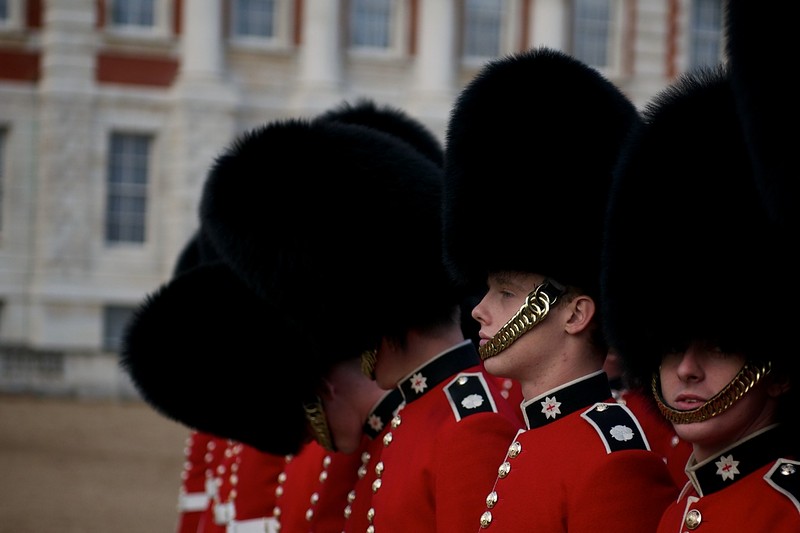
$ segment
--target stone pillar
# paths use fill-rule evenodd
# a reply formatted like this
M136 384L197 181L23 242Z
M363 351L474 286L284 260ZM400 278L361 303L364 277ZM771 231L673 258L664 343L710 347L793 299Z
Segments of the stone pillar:
M530 26L532 29L530 37L532 41L530 47L546 46L561 50L567 50L568 28L568 12L566 0L536 0L532 5Z
M302 18L302 41L299 53L299 63L298 88L292 105L297 109L325 110L337 102L341 97L343 58L345 44L342 37L343 19L342 4L341 0L304 0Z
M223 36L221 4L219 0L185 0L183 10L180 75L185 79L200 79L215 80L219 78L222 72L223 64Z
M428 123L439 137L443 139L450 108L459 88L457 82L460 60L457 49L457 8L455 0L421 0L418 26L417 54L415 72L414 97L408 107L413 114Z

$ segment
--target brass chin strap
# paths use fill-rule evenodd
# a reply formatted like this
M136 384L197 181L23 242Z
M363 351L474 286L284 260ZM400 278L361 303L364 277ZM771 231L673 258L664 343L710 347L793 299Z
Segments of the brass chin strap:
M306 416L315 439L322 447L329 451L336 451L331 433L321 400L318 398L314 401L303 405Z
M718 415L729 409L760 381L763 377L769 374L771 370L771 362L758 365L748 362L742 368L736 376L718 393L698 408L684 411L674 409L666 404L660 392L660 381L658 372L654 372L651 384L652 393L663 416L670 422L674 424L685 424L701 422Z
M375 380L375 369L377 357L377 352L376 348L371 350L366 350L361 353L361 370L364 375L373 380Z
M479 353L482 361L495 356L512 344L521 336L543 320L548 313L550 308L565 291L565 287L552 280L546 280L542 284L536 287L527 297L524 303L513 317L485 344L479 347Z

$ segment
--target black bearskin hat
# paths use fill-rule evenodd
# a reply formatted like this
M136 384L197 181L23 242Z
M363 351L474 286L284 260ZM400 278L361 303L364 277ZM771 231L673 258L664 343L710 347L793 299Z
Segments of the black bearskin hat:
M792 234L797 235L800 198L798 190L797 136L790 133L800 121L800 108L795 103L796 97L793 65L796 60L796 27L800 8L797 2L782 3L771 9L758 2L743 0L728 0L725 6L726 49L733 89L759 186L773 220Z
M444 212L446 260L460 281L475 286L485 283L488 272L505 270L538 273L564 284L576 286L592 296L599 297L599 266L603 219L612 170L621 145L631 126L639 120L637 110L622 92L596 70L559 51L543 48L501 58L488 63L460 93L452 110L446 136Z
M785 352L783 334L773 330L777 317L788 312L782 309L780 285L790 278L778 258L780 247L757 186L727 72L722 67L688 73L660 93L644 108L645 123L623 152L615 178L609 208L602 277L606 331L611 345L617 349L634 380L648 382L666 351L685 348L692 339L713 342L726 350L774 360Z
M295 120L273 123L244 134L231 144L211 169L201 203L201 229L193 244L215 259L213 264L178 269L184 273L149 296L128 328L123 363L146 400L165 415L194 428L245 443L270 453L295 453L308 438L303 403L313 399L324 376L336 361L358 356L383 329L404 328L416 318L427 320L453 308L443 281L438 238L441 168L414 150L412 120L394 110L383 126L408 121L391 135L363 126L339 123L333 111L314 121ZM361 115L376 121L382 110L363 107ZM181 257L202 256L188 245ZM414 298L432 306L417 308Z
M217 262L197 266L174 278L146 297L126 327L121 354L121 366L130 376L139 393L157 412L188 427L248 444L264 452L279 454L296 453L310 437L304 416L303 403L315 398L317 382L303 378L309 365L322 366L312 358L319 351L285 319L281 311L255 296L226 265ZM267 421L261 415L265 409L271 413ZM280 368L276 368L275 361L280 358Z
M258 295L274 303L308 328L308 333L329 340L338 357L357 357L362 351L375 348L381 337L401 338L411 328L435 324L451 314L458 302L441 261L441 168L396 136L364 126L323 120L312 121L288 120L257 129L239 138L216 162L205 185L201 202L201 220L218 252Z
M407 114L404 110L388 105L378 105L372 100L368 98L360 98L355 103L343 102L338 106L320 115L318 120L339 122L364 126L391 134L409 143L414 148L439 166L443 166L444 156L443 147L432 131L416 119Z

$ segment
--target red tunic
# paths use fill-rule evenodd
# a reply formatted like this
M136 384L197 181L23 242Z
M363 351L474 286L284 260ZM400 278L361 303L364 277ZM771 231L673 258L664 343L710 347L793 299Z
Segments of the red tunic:
M465 341L418 369L398 385L407 403L393 420L390 428L381 441L384 445L377 468L369 516L376 533L400 532L468 531L474 528L480 515L486 487L491 485L506 448L520 426L515 409L502 398L495 379L485 373L473 344Z
M347 497L348 504L345 510L345 523L342 531L346 533L362 533L366 531L370 524L368 517L368 511L371 505L372 485L376 477L376 466L380 459L380 454L384 447L383 436L390 430L390 421L397 413L403 401L402 395L398 388L387 393L373 410L365 424L364 429L365 436L360 453L360 461L357 472L357 479Z
M622 532L641 533L655 530L662 511L677 497L678 491L661 457L648 449L641 427L633 414L624 405L614 403L605 373L598 372L524 403L524 413L530 429L521 431L511 442L505 459L497 463L495 478L484 495L484 515L472 523L473 531L507 532L534 531L538 533L559 532L581 533Z
M227 444L226 440L203 432L191 431L186 442L184 467L181 476L181 484L179 492L177 533L195 533L199 531L201 519L209 507L211 498L216 489L215 476L215 469L221 458Z
M658 533L727 533L735 531L767 531L771 533L797 533L800 529L800 463L786 452L784 439L778 437L775 425L741 441L716 456L697 464L691 463L687 468L690 480L677 500L670 505L662 516L658 529Z
M281 524L281 531L295 533L331 531L340 532L344 523L344 511L347 504L347 495L355 482L360 461L358 454L347 454L327 451L314 440L304 446L302 450L288 464L281 479L275 511L275 516Z
M248 445L229 440L223 458L217 468L220 481L217 494L214 498L210 510L206 512L201 529L202 533L232 533L254 531L267 532L276 530L277 522L272 517L275 504L275 493L278 483L278 478L286 464L286 457L262 452Z
M641 424L652 450L662 456L678 489L682 489L688 479L685 470L686 465L692 450L691 444L679 438L670 422L665 419L658 410L654 401L645 396L644 392L639 389L627 389L620 392L616 402L626 405L634 414Z

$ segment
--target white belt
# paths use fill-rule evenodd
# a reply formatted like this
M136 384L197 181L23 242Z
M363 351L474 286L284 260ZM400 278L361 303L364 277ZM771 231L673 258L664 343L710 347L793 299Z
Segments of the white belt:
M209 498L207 494L203 492L189 493L180 492L178 499L178 511L183 512L188 512L203 511L207 509L209 502Z
M233 521L228 524L226 531L226 533L278 533L280 530L280 525L277 519L271 517L269 518L261 518L239 521Z

